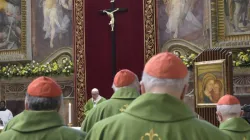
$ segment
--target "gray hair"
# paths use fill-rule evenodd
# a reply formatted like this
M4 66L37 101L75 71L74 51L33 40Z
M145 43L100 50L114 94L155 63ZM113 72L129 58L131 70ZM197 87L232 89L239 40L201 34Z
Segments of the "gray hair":
M168 91L172 91L176 92L181 93L185 85L187 85L189 80L189 74L187 74L187 76L185 78L181 79L163 79L154 77L149 75L145 72L143 72L142 81L140 81L144 84L145 92L154 92L151 90L155 87L160 87L166 89Z
M29 109L31 110L38 111L44 111L55 110L59 109L59 108L61 104L63 99L62 96L54 97L38 97L32 96L28 94L26 94L26 99L25 99Z
M131 88L136 89L139 93L140 91L140 85L138 77L135 75L136 78L133 82L133 83L127 86L121 87L116 87L113 83L112 87L115 92L120 89L123 88Z

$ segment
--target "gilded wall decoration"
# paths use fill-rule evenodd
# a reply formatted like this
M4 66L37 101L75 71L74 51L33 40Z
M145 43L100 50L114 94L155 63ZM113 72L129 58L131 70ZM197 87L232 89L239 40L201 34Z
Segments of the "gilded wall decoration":
M77 122L79 126L80 126L84 118L83 111L84 113L84 106L86 102L87 97L86 88L86 68L85 49L85 39L84 15L85 8L84 7L84 1L82 0L75 0L74 3L74 42L75 50L74 54L75 66L75 92L76 96L75 100L76 102L77 118Z
M156 39L157 34L156 25L156 1L152 0L144 0L144 58L145 62L146 62L154 55L158 52L157 49L157 43Z

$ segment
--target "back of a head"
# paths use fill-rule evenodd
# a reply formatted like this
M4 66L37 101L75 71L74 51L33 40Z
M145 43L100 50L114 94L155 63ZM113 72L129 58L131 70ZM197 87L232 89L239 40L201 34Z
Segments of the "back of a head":
M60 107L62 100L62 91L59 85L52 79L51 78L42 76L32 81L29 85L27 91L25 105L26 103L26 109L28 110L41 111L54 110L58 111Z
M140 87L138 77L137 78L136 74L131 71L127 69L122 69L124 70L121 70L115 75L112 87L114 91L116 91L123 88L131 88L136 89L139 93Z
M227 119L235 117L240 117L242 111L241 110L241 106L239 100L235 97L231 95L227 94L220 98L217 104L217 114L219 118L219 121L222 122L226 120Z
M185 85L188 85L189 76L187 68L179 58L175 55L171 53L167 52L163 52L156 55L149 60L146 64L144 69L141 83L143 84L145 92L154 93L161 93L176 94L180 94L183 92Z
M0 101L0 112L1 110L5 111L6 103L5 101Z

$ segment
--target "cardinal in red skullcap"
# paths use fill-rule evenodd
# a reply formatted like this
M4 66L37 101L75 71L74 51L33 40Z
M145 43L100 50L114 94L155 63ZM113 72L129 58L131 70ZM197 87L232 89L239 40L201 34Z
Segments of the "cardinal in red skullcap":
M135 73L127 69L122 69L124 70L121 70L116 74L114 78L112 87L114 91L114 93L110 99L99 104L88 113L83 123L82 122L81 130L88 133L95 123L101 120L120 113L124 111L133 100L137 98L140 94L139 92L140 88L138 78Z
M13 118L5 127L4 131L0 135L0 140L72 140L70 139L79 140L84 140L86 134L82 132L66 127L63 119L58 112L60 108L62 101L62 91L60 86L51 78L42 76L32 81L27 88L27 92L25 100L25 110L21 113Z
M250 126L246 120L242 118L241 117L243 113L243 112L241 109L240 101L234 96L227 94L220 98L217 104L217 112L216 112L218 120L220 123L219 129L226 133L228 135L234 140L246 140L250 139Z
M150 139L159 140L230 140L228 136L223 133L217 128L196 118L196 116L187 105L182 102L183 98L187 91L189 76L187 68L177 56L168 52L163 52L152 57L146 64L144 68L141 84L141 90L144 94L134 100L124 112L115 116L103 120L94 125L85 139L92 140L102 139L105 140L139 140L137 139L146 140Z

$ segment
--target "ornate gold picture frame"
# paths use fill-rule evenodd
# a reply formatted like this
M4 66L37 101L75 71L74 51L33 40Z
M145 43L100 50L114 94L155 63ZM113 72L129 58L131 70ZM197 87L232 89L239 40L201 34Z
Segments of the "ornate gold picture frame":
M236 30L236 27L241 26L243 31L244 25L241 25L241 23L235 23L237 26L234 25L234 19L233 15L234 13L232 12L235 4L236 2L228 0L211 0L211 6L212 34L212 41L213 47L233 48L249 47L250 43L250 35L249 33L244 31L240 32Z
M4 7L6 12L7 11L12 13L8 15L7 13L3 14L3 16L7 16L5 21L6 23L3 28L2 34L6 34L3 36L2 41L0 46L2 47L0 51L0 62L20 61L24 61L31 60L32 58L32 54L31 49L32 51L31 44L31 39L30 41L31 36L30 29L26 28L31 26L30 22L31 12L31 0L21 0L21 2L17 3L7 3L8 7Z
M201 62L195 62L194 72L195 76L195 92L196 106L197 108L204 107L214 107L220 98L221 97L226 94L227 90L226 77L226 63L225 59L220 59L222 60L205 61Z

